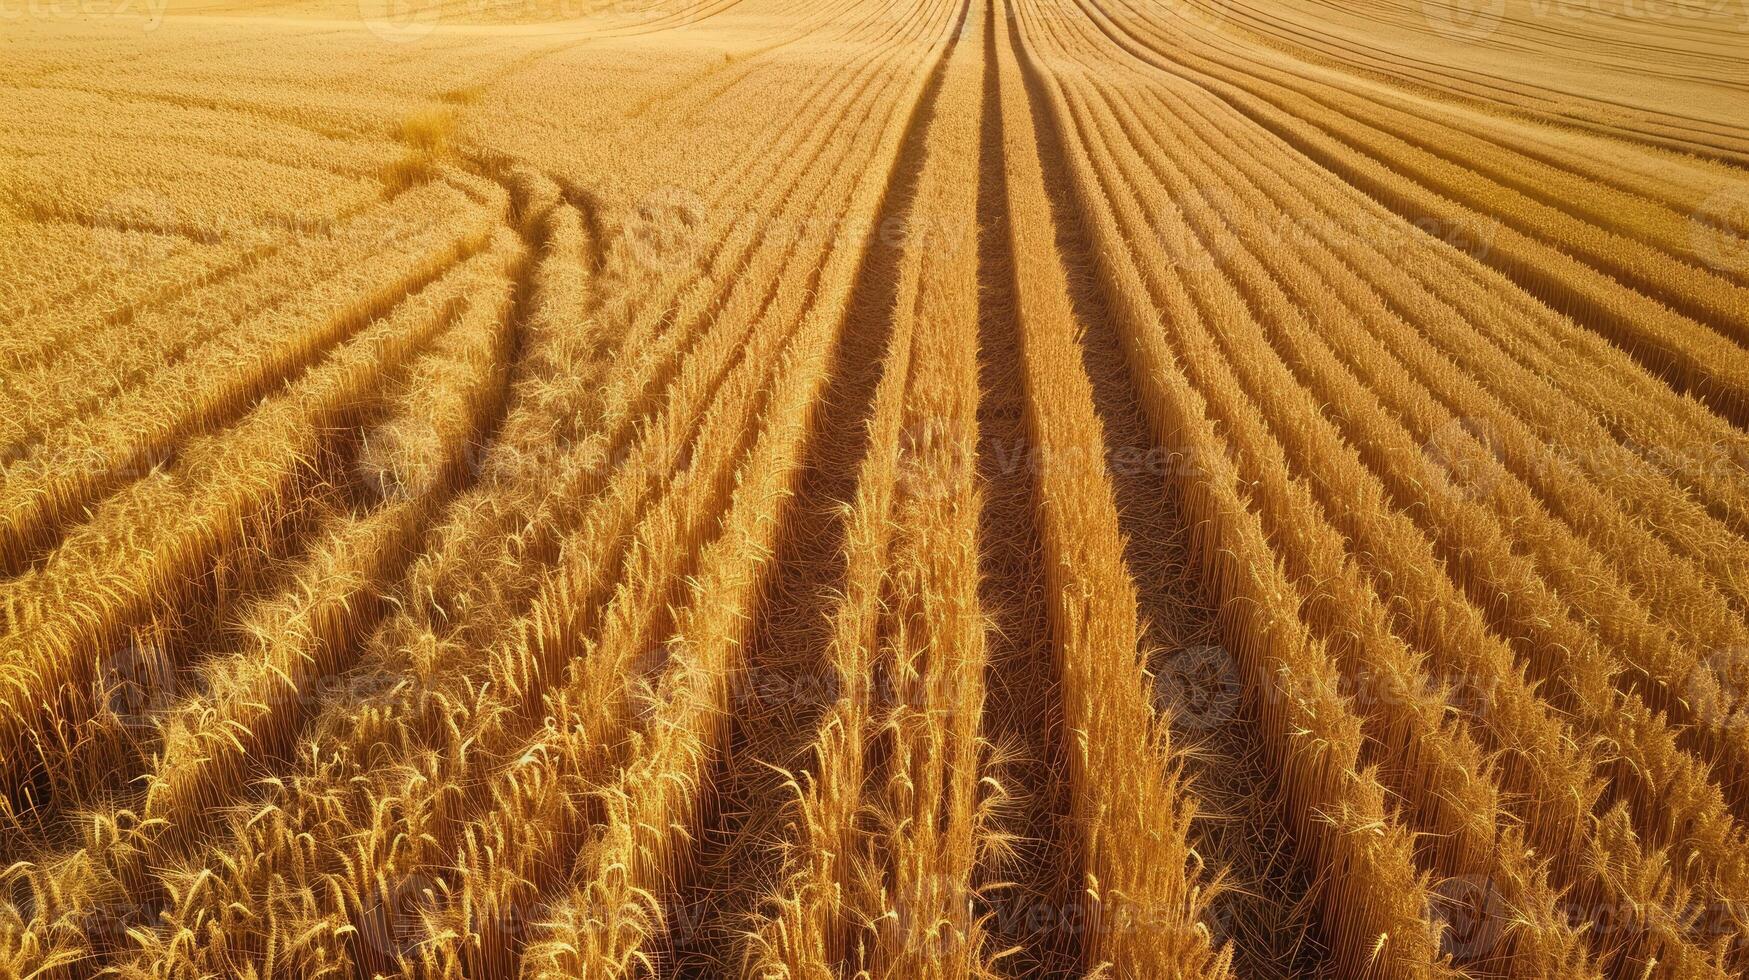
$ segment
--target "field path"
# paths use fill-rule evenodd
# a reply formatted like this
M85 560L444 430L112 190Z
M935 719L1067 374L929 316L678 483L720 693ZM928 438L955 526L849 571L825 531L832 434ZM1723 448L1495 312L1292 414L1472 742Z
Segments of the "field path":
M26 978L1084 978L1726 980L1749 970L1749 122L1738 19L1730 5L1323 0L635 0L221 1L171 9L8 18L0 130L0 976Z

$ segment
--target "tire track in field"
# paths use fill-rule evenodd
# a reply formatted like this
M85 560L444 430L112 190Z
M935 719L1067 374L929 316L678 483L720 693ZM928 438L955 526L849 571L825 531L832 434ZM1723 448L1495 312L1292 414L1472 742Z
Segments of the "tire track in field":
M592 284L599 278L606 261L607 234L602 219L603 204L596 193L574 182L555 177L559 183L563 199L579 212L587 239L587 261L585 270ZM599 307L601 297L597 291L592 291L589 301L591 310Z
M738 365L737 370L751 362L746 359L756 357L743 351L734 357L727 357L720 351L715 355L707 358L701 363L712 364L719 360L725 362L723 367L700 368L697 372L702 379L707 372L720 379L723 371L729 370L729 365ZM618 643L626 640L631 634L626 631L634 629L651 636L664 634L668 631L667 620L646 619L643 625L629 625L632 620L626 620L619 625L624 629L616 627L618 638L613 642ZM860 260L855 257L850 257L843 261L839 261L835 255L831 261L831 265L844 265L842 280L849 280L853 278L856 270L845 263L853 263ZM760 407L769 393L762 394L748 402L747 409L754 416L760 415L763 411ZM518 689L523 691L528 699L538 698L539 694L536 686L531 682L520 682L522 686ZM728 451L719 458L726 459L740 459L744 454L745 448L737 449L725 447ZM752 301L761 309L768 307L775 301L769 290L762 290L767 293L763 299ZM591 562L603 568L612 567L618 567L620 562L603 558L600 562ZM816 287L816 283L811 283L801 291L797 295L811 295ZM899 107L893 107L887 113L896 120L904 110ZM749 317L756 320L761 316L751 308L745 311ZM651 955L665 957L666 950L654 949ZM652 941L650 945L654 948L657 942L667 943L667 936ZM594 600L579 603L579 608L586 606L592 606ZM796 306L793 298L784 308ZM811 278L818 278L820 272L816 269ZM667 507L670 502L665 500L661 506ZM873 194L864 192L862 196L869 197ZM580 632L586 629L582 626L577 626ZM677 575L684 575L684 572L676 572ZM543 882L543 887L552 884ZM790 314L782 314L786 319ZM786 249L786 261L789 255ZM753 293L749 291L748 295L752 297ZM697 520L696 516L688 520ZM694 514L699 510L694 507ZM835 172L828 168L828 172ZM712 454L714 458L719 454ZM601 601L606 601L604 596Z
M1029 69L1025 74L1040 139L1040 155L1057 228L1057 251L1065 265L1077 319L1084 326L1081 350L1105 436L1104 446L1088 446L1085 451L1102 453L1113 482L1129 572L1136 582L1159 708L1174 712L1173 736L1182 740L1187 770L1212 812L1204 818L1199 851L1227 861L1239 889L1225 893L1217 922L1236 946L1242 973L1316 969L1320 947L1307 902L1311 874L1292 854L1280 815L1280 791L1262 759L1254 720L1238 695L1238 676L1229 652L1219 646L1215 601L1193 569L1188 550L1188 529L1167 482L1169 468L1193 464L1168 446L1155 445L1141 416L1141 402L1107 305L1099 291L1092 256L1073 203L1065 193L1070 181L1060 142L1064 137L1036 86L1038 79Z
M1067 884L1083 880L1081 852L1071 821L1063 713L1052 661L1042 535L1037 524L1032 474L1037 452L1026 428L1026 386L1022 369L1004 164L995 9L987 3L984 19L985 70L978 201L980 390L978 472L983 483L984 507L980 518L981 566L980 601L992 623L986 670L985 735L1000 755L992 773L1016 798L1012 822L1000 829L1017 835L1014 866L986 869L980 885L992 946L1018 950L1005 964L1013 975L1056 978L1076 975L1082 960L1077 924L1065 920L1066 910L1077 906Z
M843 553L845 504L854 496L857 465L868 445L867 419L890 327L891 282L858 291L847 316L850 322L844 344L834 353L820 412L809 434L803 470L778 539L776 575L770 583L755 626L744 675L734 685L728 746L710 782L720 792L700 839L697 878L681 898L672 939L676 954L675 976L704 976L727 969L719 957L735 930L731 913L752 911L751 901L776 886L769 848L782 838L784 779L766 764L797 772L810 768L809 750L819 717L837 691L825 653L834 599L841 593L846 568ZM699 925L696 936L685 935L688 922ZM884 304L868 298L874 293L886 293Z
M250 520L263 528L241 540L266 544L214 552L203 563L202 583L207 599L149 612L144 619L120 625L124 632L144 630L154 638L150 646L169 658L162 668L181 676L238 640L229 631L239 613L295 581L295 565L316 546L321 515L349 508L372 509L383 500L366 486L358 465L363 431L382 420L386 405L376 404L355 425L326 431L290 506ZM27 850L44 850L80 836L59 824L70 813L102 804L104 799L144 801L131 787L151 770L159 739L155 734L137 747L137 757L148 771L97 773L83 791L69 798L65 792L42 796L28 813L30 823L0 853L13 858ZM436 513L478 481L479 446L491 442L504 418L514 380L514 369L503 371L500 386L481 417L471 444L455 461L452 478L440 482L429 511ZM546 244L537 237L538 219L518 229L526 249L513 274L512 301L506 313L506 362L513 366L520 362L521 340L533 301L533 273ZM374 603L347 611L346 642L324 658L343 672L362 639L385 609ZM438 315L427 339L400 364L378 365L384 383L410 369L459 322L466 304L457 302ZM403 575L421 549L427 528L421 528L373 579L384 590ZM272 758L300 729L300 719L254 731L254 752ZM303 370L287 378L279 390L288 390L351 340L347 336L315 353ZM437 282L469 260L466 255L437 273L429 282L409 289L404 299ZM72 751L101 755L106 750L81 737ZM392 314L397 302L360 326L360 331ZM115 733L97 732L91 739L113 738ZM175 705L165 705L153 714L166 715ZM77 725L91 720L86 716L67 719Z
M1203 821L1199 850L1227 862L1237 888L1222 895L1216 923L1235 945L1241 973L1317 971L1323 947L1311 904L1312 872L1297 858L1281 817L1281 789L1264 761L1253 712L1238 695L1238 676L1231 652L1219 647L1215 601L1191 566L1185 524L1170 488L1171 469L1196 465L1172 446L1155 445L1141 415L1141 399L1113 325L1113 317L1099 289L1092 253L1075 204L1066 193L1070 183L1062 130L1031 58L1020 59L1040 143L1040 156L1057 228L1057 250L1069 270L1070 296L1085 331L1081 348L1107 441L1102 448L1114 483L1127 565L1136 581L1159 707L1174 712L1173 736L1185 741L1185 768L1213 812Z
M391 569L379 579L384 595L403 580L417 559L428 553L431 536L446 523L443 516L453 504L483 485L483 462L497 441L514 402L518 383L526 380L529 369L526 353L528 328L536 307L538 291L535 275L553 248L552 236L545 231L551 207L525 212L519 199L516 210L524 220L510 223L524 243L524 251L511 276L511 300L504 316L508 335L504 351L505 366L495 393L466 452L456 468L456 479L444 482L437 498L430 506L435 518L425 523ZM354 658L378 620L393 612L390 606L379 606L357 621L345 652L332 658L337 665L332 673L343 674L354 666ZM262 745L257 753L281 763L287 760L275 753L291 744L310 719L301 718L290 724L269 729L282 735L273 745ZM515 191L499 177L481 169L475 172L501 185L515 199Z
M313 431L312 449L284 462L285 472L257 498L236 502L220 520L237 522L238 531L204 540L186 527L174 532L172 559L190 562L185 577L121 592L113 608L70 627L60 622L59 648L48 647L44 636L29 637L17 648L36 658L53 658L60 678L33 709L39 713L30 743L18 753L4 783L8 798L6 856L55 841L56 822L74 807L125 789L127 772L105 773L97 761L108 751L126 758L126 745L105 736L105 709L116 709L106 691L115 662L141 661L133 667L154 676L137 682L151 687L186 669L204 652L215 649L234 613L272 592L282 566L303 554L321 511L343 509L359 488L351 484L347 466L356 456L360 432L380 406L364 395L355 407L337 407L331 428ZM406 354L372 366L373 384L393 383L456 323L456 306L409 330ZM126 557L105 554L103 564L119 567ZM128 733L109 730L107 734L120 739Z
M674 395L671 387L675 374L694 356L693 345L709 342L709 335L689 330L689 336L679 348L671 349L659 369L641 382L637 389L641 394L630 397L630 404L620 405L607 413L603 430L605 457L620 461L647 437L646 423L664 411L675 411L667 399ZM778 280L771 277L761 280L747 280L739 274L754 254L754 246L747 245L734 274L716 278L738 286L725 288L730 292L750 282L749 295L758 295L752 302L762 309L769 307L777 298ZM711 399L743 355L737 340L730 356L722 356L709 370L706 393L699 397ZM557 558L555 540L530 550L544 564ZM715 318L699 311L692 317L694 329L703 331ZM596 492L609 474L603 473L593 478L588 493ZM795 246L793 242L783 253L783 264L793 260ZM750 313L750 317L740 330L744 333L761 315ZM787 201L799 185L792 185L779 200ZM618 558L604 558L605 567L618 567ZM719 306L728 299L720 296L714 305ZM683 443L690 444L691 434L681 438ZM816 155L824 150L822 145L814 147Z
M198 275L101 315L97 324L75 324L59 330L36 351L13 362L20 367L37 366L70 376L77 367L66 364L59 341L83 328L116 335L143 314L211 287L227 285L230 281L274 268L267 261L284 251L289 262L314 262L307 284L329 283L347 274L346 265L321 264L322 251L314 236L297 235L256 246ZM64 428L103 416L115 400L153 384L167 372L206 356L225 342L226 326L215 321L201 332L159 346L157 363L135 366L124 373L85 364L86 374L104 377L102 384L90 383L60 411L33 420L4 452L18 459L43 450ZM275 293L271 288L253 304L231 314L238 321L274 314L301 301L298 289L290 288ZM373 201L339 211L332 225L342 230L370 219L372 210L383 204ZM469 256L463 255L448 268L442 269L429 281L408 285L405 296L440 278ZM166 457L174 453L173 446L156 455ZM385 300L384 313L393 308L393 302ZM89 224L70 219L70 224Z
M125 459L115 459L99 467L72 470L60 466L48 491L34 497L0 531L0 575L16 575L41 562L59 543L80 512L139 479L152 461L172 458L178 447L192 435L224 428L245 415L260 398L289 387L341 345L482 250L490 239L488 231L461 235L438 253L426 256L380 290L353 299L306 333L284 338L288 347L301 346L308 350L289 350L281 360L229 378L208 407L188 412L154 436L139 441Z
M325 513L337 518L349 507L364 512L336 526L342 534L366 527L379 517L399 522L398 532L372 531L391 551L323 618L307 653L313 674L304 681L343 676L352 669L367 638L395 605L389 596L427 550L439 516L480 481L482 449L495 440L508 414L519 368L523 368L523 339L535 300L534 273L548 251L543 213L517 227L524 248L510 275L511 293L500 320L506 334L501 367L460 451L450 459L430 495L410 515L394 516L392 500L366 486L359 464L360 433L384 420L388 405L377 405L357 425L332 430L322 447L329 481L318 488L341 499ZM195 757L168 771L156 754L165 748L161 732L139 748L144 769L124 782L118 778L77 800L55 800L56 812L71 813L73 803L120 828L134 824L132 847L86 854L119 877L142 880L144 887L131 893L123 911L96 911L108 940L92 949L99 965L128 951L125 929L155 927L150 911L170 901L159 876L143 873L145 860L188 859L204 842L191 825L139 820L162 811L213 810L244 800L244 776L279 777L291 760L287 750L315 717L304 683L287 678L294 694L261 709L273 714L250 725L248 759ZM186 673L204 659L225 654L239 638L222 631L239 625L231 613L288 591L311 589L298 562L334 542L319 538L326 526L311 520L296 540L283 542L272 574L251 593L225 597L212 609L201 609L211 628L202 642L174 650L176 671ZM75 827L45 823L29 839L27 852L7 849L8 858L26 856L49 868L78 858L78 851L66 852L67 843L84 837ZM387 374L410 369L461 321L466 302L457 302L445 314L428 343ZM183 701L154 711L155 720L171 719ZM175 790L172 804L152 799L157 790ZM312 497L304 497L300 507L321 509ZM174 774L174 786L153 785Z
M1185 770L1212 811L1202 822L1198 850L1226 864L1236 887L1224 893L1213 908L1217 942L1233 941L1241 973L1307 972L1319 969L1323 944L1311 908L1312 873L1297 857L1281 818L1281 790L1265 762L1254 716L1239 695L1239 678L1231 653L1219 647L1215 601L1194 571L1188 548L1188 529L1169 484L1172 469L1195 464L1172 446L1155 444L1142 415L1142 401L1114 325L1114 316L1100 290L1083 218L1067 191L1070 179L1062 131L1031 58L1020 59L1056 232L1056 251L1065 268L1075 317L1082 326L1081 353L1104 434L1104 444L1077 448L1102 455L1113 483L1126 565L1136 584L1158 708L1172 713L1174 738L1182 741Z
M914 106L865 245L866 251L846 307L843 339L831 355L825 388L807 438L801 473L778 537L776 575L767 583L742 676L733 683L728 738L708 783L717 795L707 806L691 882L681 893L669 925L675 977L729 976L737 964L734 944L760 899L781 885L778 844L794 836L784 828L793 815L785 785L790 774L814 770L812 750L820 718L839 693L827 647L832 635L832 613L844 591L847 563L844 549L847 509L856 495L856 477L870 444L869 419L893 327L902 247L883 238L884 229L898 227L913 210L928 132L951 47L938 59Z
M119 625L138 647L164 659L152 669L174 683L169 692L201 687L197 669L245 639L237 630L250 608L300 586L301 565L321 544L327 521L350 511L369 521L391 499L368 487L359 465L366 431L387 419L388 405L376 404L350 424L322 432L317 453L307 461L297 489L285 497L285 505L247 520L259 529L240 539L252 545L218 550L202 561L198 598L166 605L156 597L147 600L152 609ZM62 822L74 812L102 812L117 801L145 813L146 793L134 788L154 770L163 739L157 723L172 716L181 701L159 705L161 694L154 690L146 737L98 724L91 714L62 714L61 719L83 732L67 751L82 783L34 797L35 807L18 816L27 822L0 853L15 858L27 851L49 852L82 835ZM325 621L321 660L326 675L344 673L360 643L386 609L377 601L348 603L336 621ZM251 726L251 753L256 769L267 772L299 731L303 713L287 715L274 703L275 724ZM446 467L449 476L435 484L431 498L419 505L424 514L436 514L477 480L477 450L464 447ZM363 585L381 595L402 576L421 549L429 523L409 531ZM428 339L404 361L383 368L379 379L386 385L411 370L460 322L464 307L458 303L437 318ZM504 416L510 372L504 370L497 393L487 401L469 446L489 440ZM517 273L506 326L513 351L521 317L526 317L527 277L535 251L529 251ZM205 759L195 762L207 801L234 797L239 787L226 782ZM101 763L120 758L133 762L109 772ZM294 696L284 702L295 710L309 707Z
M119 299L114 307L97 316L100 327L126 326L142 315L206 288L222 284L229 279L246 273L287 247L296 244L295 238L263 244L226 258L183 279L171 281L136 298ZM94 275L73 288L43 300L15 316L0 321L0 327L12 327L20 321L41 315L49 307L81 302L101 287L102 275ZM56 340L72 332L72 328L56 331L35 348L18 353L6 365L6 371L17 371L43 364L56 356ZM336 224L343 224L362 211L362 207L342 212Z

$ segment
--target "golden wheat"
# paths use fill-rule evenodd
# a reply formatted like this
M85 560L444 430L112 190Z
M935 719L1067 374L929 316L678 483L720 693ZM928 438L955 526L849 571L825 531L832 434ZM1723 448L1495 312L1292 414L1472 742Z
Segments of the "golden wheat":
M139 0L5 6L0 179L0 978L356 977L1163 978L1287 977L1722 980L1749 971L1749 140L1738 16L1722 4L1051 0L429 0Z

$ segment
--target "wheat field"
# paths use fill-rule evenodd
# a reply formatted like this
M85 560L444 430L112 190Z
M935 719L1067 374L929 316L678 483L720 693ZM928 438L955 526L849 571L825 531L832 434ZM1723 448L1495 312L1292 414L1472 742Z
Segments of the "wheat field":
M0 978L995 978L1714 978L1749 976L1749 3L1701 0L0 0Z

